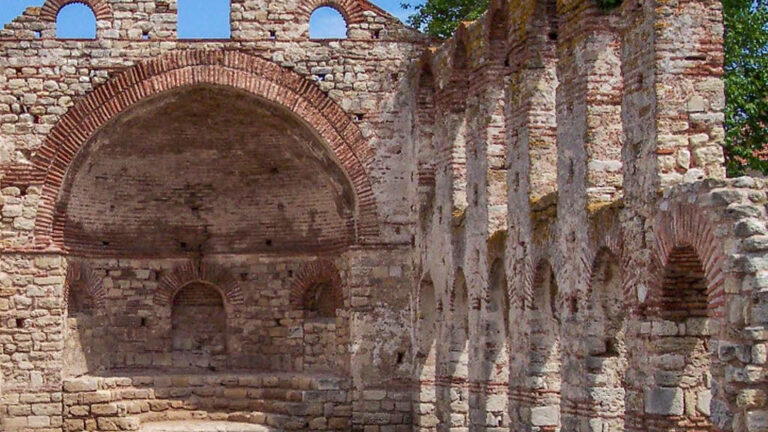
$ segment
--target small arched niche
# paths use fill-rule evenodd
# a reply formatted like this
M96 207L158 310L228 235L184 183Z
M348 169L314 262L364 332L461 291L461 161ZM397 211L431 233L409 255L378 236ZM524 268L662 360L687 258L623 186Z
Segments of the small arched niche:
M488 301L486 305L486 335L487 356L486 360L487 378L500 383L507 379L508 371L507 342L509 334L509 321L510 305L507 287L507 277L502 259L496 259L493 263L490 270Z
M308 318L336 318L338 309L342 307L341 302L330 282L323 281L316 283L310 287L305 294L303 303L304 309L308 314Z
M56 39L96 39L96 16L92 9L84 3L75 2L66 5L59 9L56 20Z
M414 402L418 405L418 409L414 411L414 425L421 428L430 428L433 424L436 415L435 398L436 363L437 357L437 305L434 285L428 273L422 279L419 285L418 300L416 307L416 320L415 327L416 340L415 344L416 354L416 377L418 381L418 390Z
M541 425L550 428L559 428L560 424L559 417L561 386L562 377L561 372L560 326L557 302L559 291L555 275L551 266L548 261L542 261L536 268L533 284L533 308L528 325L531 330L528 357L528 371L529 379L532 384L531 391L535 406L544 407L558 415L546 417Z
M215 369L223 367L226 363L227 347L227 316L222 296L217 289L208 284L197 282L186 285L177 292L173 299L171 318L171 337L173 366L183 368L200 368Z
M69 286L67 297L67 314L68 318L78 318L86 316L92 316L94 311L94 299L82 283L74 283Z
M597 413L604 428L613 431L624 431L625 405L625 380L627 368L627 350L625 337L626 329L626 311L623 306L623 279L620 260L608 250L601 250L595 259L588 297L586 335L587 356L585 360L585 373L595 377L589 393L591 409Z
M434 285L429 275L426 275L422 280L419 286L416 329L417 337L417 344L419 363L422 367L422 374L430 375L434 380L435 366L435 345L437 334L437 306Z
M711 373L710 336L707 285L706 274L701 260L695 249L689 245L678 245L671 250L664 269L662 282L651 307L651 317L655 340L652 346L651 363L654 367L655 387L646 391L646 412L662 427L658 430L678 430L694 428L703 431L711 430L710 411L712 377Z
M331 6L321 6L315 9L310 16L309 25L309 38L321 40L324 39L346 39L348 36L348 25L342 13L337 9Z

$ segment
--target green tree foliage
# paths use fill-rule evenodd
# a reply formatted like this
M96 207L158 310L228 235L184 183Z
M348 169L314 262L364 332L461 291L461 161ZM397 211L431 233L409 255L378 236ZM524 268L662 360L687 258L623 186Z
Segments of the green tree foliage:
M471 21L477 19L489 7L489 0L426 0L425 4L415 5L408 3L402 3L402 7L407 10L411 8L414 12L408 19L408 24L430 35L443 39L450 38L461 21ZM621 4L622 0L592 0L604 9L609 9Z
M762 159L754 152L764 150L768 153L768 0L722 0L725 25L725 87L727 99L725 111L726 142L725 151L728 174L734 176L743 174L747 169L756 170L768 174L768 160ZM404 8L415 11L408 20L409 24L431 35L441 38L447 38L451 36L461 21L477 19L487 8L490 0L428 0L422 5L403 4ZM622 0L593 0L605 10L618 6Z
M755 151L765 149L768 139L768 0L723 0L723 8L726 31L725 36L725 85L727 100L725 111L726 139L725 151L728 174L734 176L743 174L747 168L768 174L768 161L762 160L755 155Z
M461 21L470 21L476 19L488 8L489 0L427 0L424 4L418 5L414 5L407 3L402 4L402 8L415 10L408 20L408 24L430 35L445 39L451 36Z

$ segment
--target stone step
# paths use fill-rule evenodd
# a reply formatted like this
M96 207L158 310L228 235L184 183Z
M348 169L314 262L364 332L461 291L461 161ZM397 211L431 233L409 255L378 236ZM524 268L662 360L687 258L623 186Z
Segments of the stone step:
M143 424L140 430L142 432L271 432L276 430L266 426L255 424L233 422L201 420L202 421L190 420L185 420L181 421L171 421L151 422Z

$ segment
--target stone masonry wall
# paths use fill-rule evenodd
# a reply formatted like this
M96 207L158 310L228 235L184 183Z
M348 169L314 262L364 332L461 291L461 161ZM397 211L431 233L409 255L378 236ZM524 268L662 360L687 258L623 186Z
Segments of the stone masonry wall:
M233 0L229 40L178 40L176 0L86 0L97 19L96 40L56 40L56 15L66 0L49 0L40 8L30 8L0 32L0 431L138 430L155 421L251 423L289 430L420 431L768 431L768 336L766 180L723 178L722 15L718 0L625 0L613 9L601 9L591 0L492 0L489 11L475 22L461 24L452 38L437 44L363 0ZM340 10L348 25L347 40L309 40L310 13L324 4Z
M419 347L414 366L414 425L420 430L509 428L518 431L695 430L768 431L763 390L766 378L760 339L765 326L742 296L758 299L760 290L750 280L762 253L744 238L764 230L764 182L754 179L722 180L722 24L718 2L626 2L608 11L588 1L498 2L477 22L461 24L455 35L412 69L415 155L435 150L434 185L423 182L412 196L421 221L416 239L414 298L414 342ZM499 227L490 216L499 204L491 197L495 182L489 170L495 154L488 150L499 127L506 130L504 150L507 190L506 226ZM495 289L500 271L490 264L499 259L504 263L507 330L505 353L499 359ZM484 121L499 82L505 85L501 125ZM471 85L461 104L439 94L464 91L455 84L457 74ZM467 347L455 350L455 339L464 337L463 320L469 321ZM466 312L458 306L465 280L469 298ZM489 368L509 378L500 391ZM441 361L466 363L469 369L440 367ZM494 22L507 22L501 39ZM473 97L486 91L490 99ZM499 257L498 239L505 244ZM433 103L422 99L434 93Z

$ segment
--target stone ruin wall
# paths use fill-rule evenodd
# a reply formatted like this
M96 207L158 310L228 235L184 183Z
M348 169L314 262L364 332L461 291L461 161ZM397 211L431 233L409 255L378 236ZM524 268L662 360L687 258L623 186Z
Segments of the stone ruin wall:
M716 1L626 1L610 11L600 10L592 1L498 1L481 20L461 25L452 39L425 54L413 71L419 89L413 102L414 145L419 171L416 257L414 361L420 389L416 389L414 419L419 430L444 430L448 427L476 430L571 431L766 430L766 320L760 276L764 268L758 238L765 232L764 181L756 179L725 179L723 164L722 6Z
M309 14L325 1L232 2L232 38L225 41L176 40L176 2L89 0L97 19L97 40L55 40L55 16L64 2L50 0L41 8L31 8L3 30L0 82L3 252L0 256L0 429L7 431L138 430L156 420L230 420L293 430L464 430L565 431L768 430L768 314L764 272L766 184L760 179L723 179L722 15L718 1L624 1L619 8L602 12L590 1L497 1L478 22L462 24L454 37L438 47L363 1L330 2L347 18L348 40L315 42L307 38ZM276 106L278 127L285 117L297 118L324 143L343 178L321 170L354 194L354 206L343 209L345 235L330 229L330 246L304 243L291 235L258 238L234 254L220 249L202 258L188 243L150 254L165 244L124 231L125 237L148 242L147 249L119 250L120 235L105 241L69 222L84 215L98 219L98 205L75 178L84 162L116 172L109 155L99 155L93 137L112 130L120 137L120 116L172 92L201 87L232 87ZM219 292L222 302L205 307L225 313L225 334L206 339L226 342L210 359L175 352L173 318L179 291L196 283ZM339 306L332 320L304 310L310 292L321 284ZM188 362L206 364L206 371L168 373ZM88 312L70 317L71 302ZM169 210L151 215L159 220L176 216ZM132 191L115 181L115 195Z

